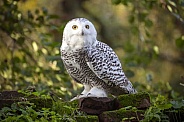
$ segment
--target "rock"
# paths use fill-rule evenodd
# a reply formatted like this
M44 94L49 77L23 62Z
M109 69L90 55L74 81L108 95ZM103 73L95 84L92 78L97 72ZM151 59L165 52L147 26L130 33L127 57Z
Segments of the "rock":
M64 114L68 115L72 115L76 113L77 115L76 110L78 111L78 101L67 102L65 101L66 102L62 101L56 101L58 102L54 102L53 105L52 110L61 115L66 115Z
M35 104L37 107L37 109L40 109L44 107L44 108L48 108L52 107L52 99L48 98L41 98L37 96L30 94L32 95L26 95L22 93L20 93L16 91L2 91L4 92L0 92L0 109L6 106L7 107L12 106L10 105L16 102L23 102L30 101L30 102Z
M142 92L144 93L132 94L128 94L119 96L116 98L104 98L88 97L79 99L79 106L80 110L86 112L87 114L94 115L98 115L105 111L110 111L119 109L124 107L129 106L135 107L142 110L148 108L150 105L150 97L148 93Z
M117 99L109 98L104 98L106 97L102 98L90 97L85 97L87 98L83 98L79 99L79 106L80 110L87 113L87 114L94 115L98 115L105 111L117 110L119 107L119 101L118 103Z
M117 98L120 104L120 108L124 107L129 106L135 107L139 109L145 109L149 107L150 107L150 95L146 92L140 92L136 94L127 94L118 96L118 98Z
M86 115L88 116L75 116L76 121L79 122L98 122L98 116Z
M5 92L0 92L0 108L7 106L11 106L12 103L17 102L21 102L28 101L35 104L37 109L39 110L44 107L45 108L52 108L52 110L61 115L65 115L70 117L74 117L72 119L77 121L78 122L84 121L85 122L112 122L131 121L135 122L143 119L143 116L145 111L150 105L150 97L148 93L142 92L144 93L133 94L121 95L116 98L102 98L90 97L82 98L77 101L77 100L71 102L61 101L53 102L52 99L48 98L40 98L39 96L23 94L16 91L3 91Z
M109 111L103 112L103 113L99 115L99 121L102 122L123 122L121 121L126 122L138 122L143 119L144 111L145 110L127 110L123 108L121 108L121 109L113 111Z

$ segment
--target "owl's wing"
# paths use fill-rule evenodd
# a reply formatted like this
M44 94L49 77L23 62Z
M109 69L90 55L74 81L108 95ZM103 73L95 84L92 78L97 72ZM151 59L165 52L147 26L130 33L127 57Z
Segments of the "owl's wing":
M107 84L111 86L119 86L126 89L127 93L130 93L134 91L134 90L131 83L126 77L122 69L121 64L117 56L113 50L109 46L104 43L100 42L95 46L97 47L87 49L87 57L85 58L87 63L89 67L96 75L98 77L104 81Z

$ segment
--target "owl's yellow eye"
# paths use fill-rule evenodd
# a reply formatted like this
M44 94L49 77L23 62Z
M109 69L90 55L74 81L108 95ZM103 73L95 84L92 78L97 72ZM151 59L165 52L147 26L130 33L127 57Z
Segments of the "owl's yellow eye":
M89 25L85 25L86 28L89 29Z
M72 28L73 29L75 30L79 27L77 25L73 25Z

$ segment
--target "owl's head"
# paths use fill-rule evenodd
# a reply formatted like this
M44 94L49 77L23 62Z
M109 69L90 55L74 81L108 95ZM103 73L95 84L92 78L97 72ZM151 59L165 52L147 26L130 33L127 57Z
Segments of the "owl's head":
M75 35L82 36L91 35L96 36L97 34L96 30L93 24L88 20L84 18L77 18L70 20L66 25L64 29L64 34L63 32L64 37L66 35L70 36Z
M73 48L79 48L79 46L81 47L85 47L84 46L93 44L96 39L97 33L95 28L93 24L88 20L84 18L76 18L71 20L66 24L66 25L63 32L63 46L71 46Z

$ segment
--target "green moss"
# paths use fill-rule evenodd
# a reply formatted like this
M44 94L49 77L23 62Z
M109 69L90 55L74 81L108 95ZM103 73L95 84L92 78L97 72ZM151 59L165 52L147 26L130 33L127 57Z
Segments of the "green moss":
M61 115L67 114L65 115L71 115L75 113L76 110L77 112L78 106L78 101L67 102L57 101L58 102L54 102L52 109Z
M119 97L117 99L119 100L120 104L121 105L125 107L126 106L131 106L136 107L140 105L143 99L145 99L150 100L150 96L149 93L145 92L139 92L141 93L133 94L129 94L117 96Z
M37 109L46 108L51 108L52 106L52 99L46 96L43 97L34 95L34 94L29 93L29 96L28 94L20 93L16 91L4 91L6 92L1 92L0 94L2 94L0 100L0 102L4 103L0 105L0 108L5 107L10 107L13 103L22 102L26 102L30 101L28 102L33 103L36 105Z
M75 116L76 121L79 122L98 122L98 116L91 115L87 115L85 116Z
M85 115L87 114L78 110L78 101L76 100L77 101L68 102L64 102L60 101L54 102L52 110L59 114L66 117L63 117L67 120L74 121L74 120L78 122L98 122L98 118L97 116L87 115Z
M121 109L113 111L109 111L103 112L100 116L101 120L104 121L115 121L130 120L138 120L138 121L142 119L143 117L143 115L145 111L143 110L136 110L130 109L132 110L127 110L123 108L121 108Z
M37 107L37 109L46 108L51 108L53 104L52 99L48 98L32 98L27 100L30 101L30 102L35 104Z

